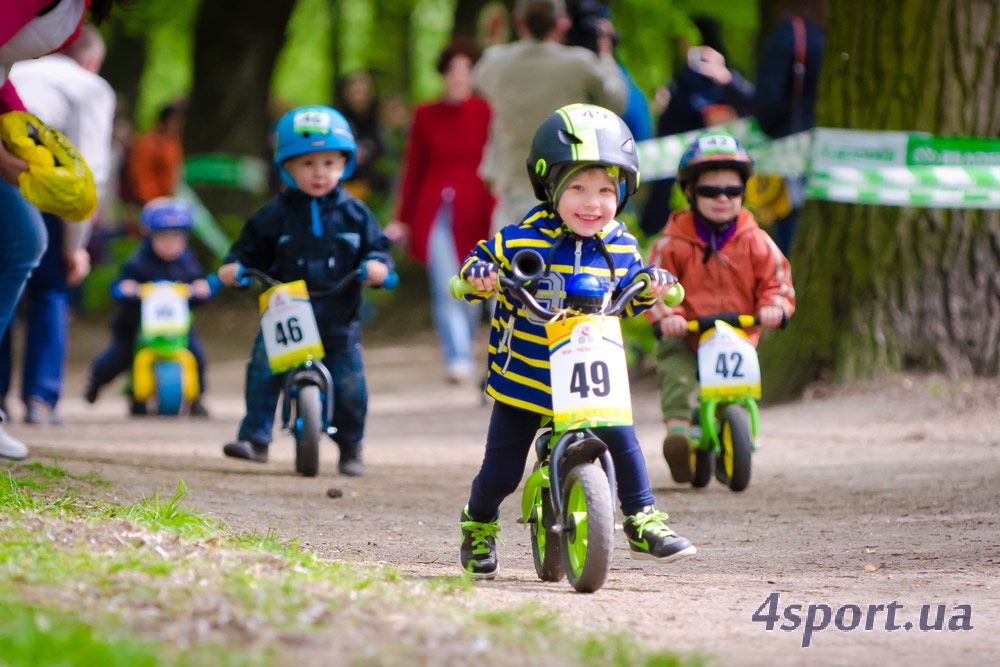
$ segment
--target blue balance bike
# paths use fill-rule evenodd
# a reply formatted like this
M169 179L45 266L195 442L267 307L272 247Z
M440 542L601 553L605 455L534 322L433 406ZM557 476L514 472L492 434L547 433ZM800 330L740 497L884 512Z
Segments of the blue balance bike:
M359 283L367 279L367 273L363 265L346 275L331 288L320 291L309 291L302 280L283 284L257 269L240 267L236 279L245 286L258 279L269 288L260 295L261 329L272 374L285 374L281 403L282 429L291 432L295 441L295 471L307 477L318 475L320 458L319 445L322 434L334 436L337 431L334 425L334 385L329 369L321 362L325 355L310 299L330 297L340 293L349 287L360 288ZM381 286L392 290L398 283L398 275L391 271Z

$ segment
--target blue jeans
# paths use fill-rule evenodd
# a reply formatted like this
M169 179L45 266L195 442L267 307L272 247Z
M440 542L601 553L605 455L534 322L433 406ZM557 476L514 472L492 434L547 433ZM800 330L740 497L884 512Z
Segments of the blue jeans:
M355 323L352 327L352 334L347 344L335 347L324 341L326 355L323 362L331 374L334 386L334 412L333 425L338 429L333 439L343 451L360 452L364 431L368 398L364 373L359 325ZM247 366L245 392L246 414L239 427L237 439L263 445L272 443L275 414L285 379L285 374L272 375L267 357L262 335L258 333L253 346L250 360Z
M516 490L521 480L534 437L541 424L541 415L509 406L497 401L493 406L483 463L479 473L473 482L468 506L470 515L477 520L488 521L495 517L503 500ZM592 431L606 443L614 465L618 495L622 511L627 517L656 502L649 485L644 458L633 426L596 428Z
M0 180L0 336L5 332L13 316L16 305L34 268L38 263L46 247L47 235L40 212L24 199L16 187Z
M477 322L480 316L480 305L452 298L449 291L449 282L461 268L457 257L452 228L452 207L450 202L442 202L431 230L428 241L428 273L432 302L433 319L447 369L471 371L474 366L472 344Z
M68 336L68 315L69 293L62 251L62 219L50 214L42 214L49 239L49 247L45 252L38 267L29 278L23 297L26 311L21 392L21 398L26 405L34 397L54 408L59 399L63 383ZM0 341L0 399L5 399L9 390L13 371L11 344L11 328L9 328Z

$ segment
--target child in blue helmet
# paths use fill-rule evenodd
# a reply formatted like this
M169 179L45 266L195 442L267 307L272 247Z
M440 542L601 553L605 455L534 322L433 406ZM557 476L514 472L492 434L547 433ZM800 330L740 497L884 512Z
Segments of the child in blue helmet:
M194 211L188 202L163 196L148 202L141 211L140 221L145 237L139 249L128 258L111 286L113 293L122 300L110 323L111 343L91 362L85 386L85 400L92 404L96 401L101 388L132 366L140 325L141 305L137 298L141 283L160 281L173 281L191 284L192 305L212 297L212 289L205 277L205 273L187 244L187 235L194 222ZM200 388L204 394L206 363L202 344L193 326L188 335L188 346L197 361ZM191 416L207 417L208 413L200 398L190 405ZM145 405L132 402L131 408L132 414L145 414Z
M490 240L480 241L464 263L460 274L479 291L466 297L470 302L492 296L500 268L510 272L512 256L521 248L535 248L546 261L545 271L535 296L547 309L558 310L572 297L585 310L603 303L608 294L616 295L644 269L635 239L616 218L638 185L638 162L633 135L618 115L595 105L575 104L561 108L549 116L535 132L526 167L540 205L527 212L520 224L506 226ZM536 431L552 416L548 346L543 322L528 312L510 293L499 294L490 333L487 393L496 400L488 429L485 457L461 516L460 565L474 579L493 579L498 573L496 542L500 504L519 485ZM613 461L625 533L632 558L669 563L697 552L688 539L674 533L666 524L667 515L656 508L641 449L633 425L594 429L607 444ZM630 317L651 307L676 280L666 271L652 269L650 293L634 298L623 313Z
M380 286L393 268L389 241L367 206L347 192L340 182L353 174L357 161L357 147L348 123L340 113L325 105L295 108L280 119L275 130L275 163L287 189L268 202L249 219L218 272L223 283L236 286L239 266L261 270L283 283L303 279L311 292L328 289L363 264L368 276L364 284ZM340 449L339 472L357 477L365 473L361 455L368 398L364 375L358 314L361 303L361 286L312 302L326 356L323 361L331 373L336 389L334 411L335 440ZM246 413L235 440L222 448L226 456L262 463L267 461L275 413L283 381L282 376L271 374L262 335L258 332L247 369L245 393Z

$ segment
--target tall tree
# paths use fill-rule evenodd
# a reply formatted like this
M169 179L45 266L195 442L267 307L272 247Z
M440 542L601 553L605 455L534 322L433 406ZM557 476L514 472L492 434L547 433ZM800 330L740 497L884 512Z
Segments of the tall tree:
M194 76L184 136L185 151L188 155L215 152L263 156L267 153L268 109L270 82L276 59L285 39L285 31L294 3L269 0L214 0L201 4L195 31ZM231 202L215 207L223 193L212 193L206 200L212 210L243 212Z
M992 376L1000 375L1000 211L914 209L809 202L792 257L799 308L786 333L771 337L762 352L762 364L768 369L773 397L791 396L822 374L845 380L870 376L886 370L912 369ZM925 131L939 135L996 137L1000 132L1000 40L1000 5L990 0L914 0L904 3L872 3L865 0L840 0L831 11L818 121L821 126L877 130Z

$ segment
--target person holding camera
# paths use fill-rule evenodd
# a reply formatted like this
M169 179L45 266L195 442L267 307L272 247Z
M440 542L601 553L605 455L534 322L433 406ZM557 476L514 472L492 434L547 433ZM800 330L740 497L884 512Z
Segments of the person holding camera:
M529 153L534 131L554 110L575 102L590 103L605 107L619 114L624 111L628 90L626 81L612 55L614 30L607 18L597 21L596 52L580 46L568 46L563 43L571 24L564 0L517 0L514 16L520 39L514 43L491 46L485 50L473 73L475 87L493 108L489 138L479 173L498 201L491 221L491 234L508 225L520 223L525 213L537 204L534 191L523 177L525 161Z

